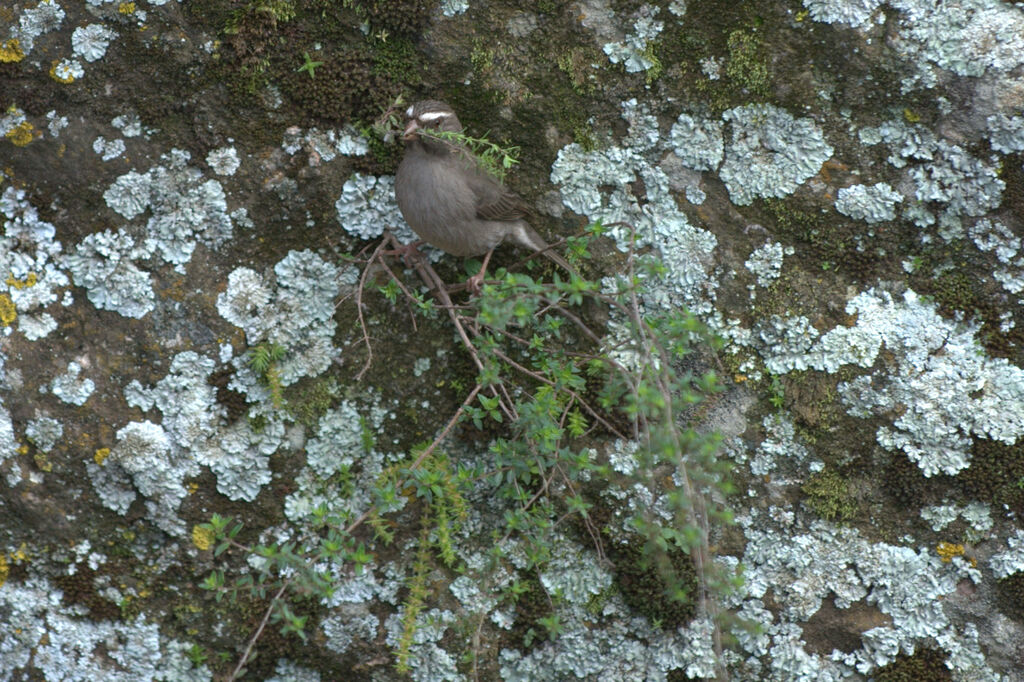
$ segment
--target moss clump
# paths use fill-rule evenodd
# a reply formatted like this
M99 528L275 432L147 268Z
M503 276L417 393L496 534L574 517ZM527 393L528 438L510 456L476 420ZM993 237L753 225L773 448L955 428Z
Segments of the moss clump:
M403 146L396 141L386 142L379 136L371 133L363 136L371 153L367 155L353 158L352 163L355 170L365 174L376 175L393 175L401 160L403 152Z
M688 623L695 615L695 601L691 599L680 600L669 597L670 581L682 586L689 595L694 595L697 588L697 576L690 557L679 549L674 549L661 556L663 566L659 567L657 557L646 552L641 542L613 549L611 555L615 568L615 582L627 604L636 611L662 627L670 630ZM672 575L663 574L666 568Z
M975 438L972 447L972 455L970 467L962 472L956 477L968 497L997 505L1006 505L1019 513L1024 513L1024 458L1019 445L1006 445L1000 442L982 438Z
M726 74L733 84L759 97L766 97L770 90L770 73L767 60L763 53L760 39L751 33L741 30L731 32L727 40L729 54L726 65Z
M289 415L298 422L312 428L333 404L339 393L339 388L336 380L331 377L326 378L308 379L289 387L285 391L285 408Z
M76 568L76 573L69 575L61 575L54 578L54 583L60 590L62 594L62 602L67 605L81 605L88 609L90 615L94 620L113 621L121 620L122 616L121 610L117 604L100 596L95 587L96 573L86 565L79 564Z
M948 270L932 280L934 284L930 293L934 296L936 301L947 315L955 311L972 311L978 306L978 296L976 287L967 274L960 270Z
M598 90L596 77L597 71L593 65L602 63L596 50L586 47L574 46L561 54L557 60L558 68L568 76L573 90L578 96L591 96Z
M885 469L883 484L887 491L894 499L898 508L905 509L911 508L916 509L930 505L939 504L948 495L950 488L956 488L955 478L941 474L926 478L917 464L913 462L900 452L889 453L889 461Z
M515 647L527 650L546 639L546 629L539 623L541 619L550 617L553 611L552 603L541 583L537 574L534 570L530 570L526 575L522 577L513 593L515 602L516 615L511 630L511 634Z
M408 86L419 85L423 79L422 59L411 40L403 37L394 37L384 41L375 41L373 48L373 69L375 74L390 81Z
M965 314L982 324L977 339L992 356L1006 358L1017 364L1024 360L1024 329L1019 314L1013 316L1014 326L1004 331L1004 316L1008 309L1003 300L1005 292L995 279L978 274L992 271L993 263L990 255L980 254L967 244L960 241L950 244L926 246L914 259L916 268L909 281L911 287L919 293L931 297L938 306L939 312L947 318L956 319Z
M905 243L910 231L902 231L895 226L875 234L870 241L872 248L859 248L857 244L863 244L863 226L848 220L831 209L824 210L812 200L792 196L784 199L770 198L753 202L766 210L765 220L773 221L780 238L803 243L798 247L806 256L806 262L818 262L823 272L838 271L849 277L862 281L872 281L901 271L900 261L914 248Z
M830 521L845 522L852 518L857 510L856 502L849 489L848 482L832 469L825 469L811 476L801 489L807 497L805 501L814 512L823 519Z
M424 33L433 10L437 5L437 0L371 0L358 4L357 11L364 13L370 24L372 33L381 35L381 31L386 32L388 38L395 36L416 37Z
M375 69L373 59L361 51L347 51L316 58L324 63L316 70L314 79L299 73L281 83L283 89L295 103L302 107L311 119L338 124L355 120L368 121L376 117L383 108L394 99L398 89L390 80Z
M900 655L892 662L875 671L874 678L875 682L938 682L949 681L953 680L950 669L945 665L945 654L933 649L920 649L912 656Z
M996 586L999 597L998 608L1009 617L1024 623L1024 572L1018 572L1005 577L998 580Z

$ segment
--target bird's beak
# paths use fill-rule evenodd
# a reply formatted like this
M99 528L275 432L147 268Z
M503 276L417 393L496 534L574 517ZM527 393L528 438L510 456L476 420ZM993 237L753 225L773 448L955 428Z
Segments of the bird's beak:
M417 132L420 128L418 123L414 118L407 125L402 136L402 140L409 141L415 139L417 136Z

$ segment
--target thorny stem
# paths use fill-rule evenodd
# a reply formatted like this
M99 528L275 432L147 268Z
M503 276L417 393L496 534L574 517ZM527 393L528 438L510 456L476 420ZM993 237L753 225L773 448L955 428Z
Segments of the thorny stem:
M456 411L442 431L435 438L428 447L421 452L413 464L409 467L410 471L418 468L426 458L430 456L440 443L444 440L461 417L466 407L474 401L482 386L477 384ZM376 506L371 506L352 522L345 530L346 534L350 534L372 514L376 511Z
M654 368L655 387L664 402L662 417L670 427L670 436L676 453L684 453L672 400L672 377L668 369L670 355L660 342L654 329L643 319L641 303L636 288L635 249L631 248L628 256L629 300L626 304L612 296L594 294L596 298L625 314L638 334L641 367ZM683 490L691 505L686 513L699 532L699 542L692 555L698 577L699 603L711 622L717 680L729 679L722 658L723 646L718 604L710 590L708 580L713 561L709 543L710 533L707 503L691 478L688 464L681 460L679 468ZM478 370L483 370L483 362L465 326L468 321L473 337L481 334L477 321L460 315L467 307L454 305L448 293L458 288L447 288L429 263L416 263L416 271L441 302ZM484 387L478 383L430 446L420 453L410 469L417 469L447 436ZM572 494L576 494L572 481L560 466L542 480L540 488L521 507L527 511L547 492L556 474L560 474ZM601 344L601 339L577 316L556 302L552 302L545 308L564 316L593 342ZM560 387L609 432L620 438L626 438L572 389ZM555 382L515 361L502 351L494 350L495 356L532 380L552 386ZM504 414L514 419L517 415L506 385L490 386L490 394L500 397L499 404ZM621 376L635 396L640 384L625 367L610 358L602 356ZM641 409L634 423L634 438L651 433L651 425ZM600 558L604 559L600 536L584 515L588 532L594 540ZM236 671L243 666L253 645L270 617L269 609ZM371 506L345 530L351 533L375 511ZM412 294L381 261L406 296L415 299ZM503 330L495 330L521 344L527 341ZM363 324L361 297L357 299L360 323ZM371 256L370 261L380 258L381 244ZM505 543L511 535L510 529L498 543ZM285 590L283 585L272 601L279 599ZM365 283L366 271L360 281L360 291ZM369 344L364 325L364 341ZM479 638L482 622L474 639ZM716 353L715 359L721 369L721 363ZM366 370L365 366L357 378L361 378Z
M688 466L682 461L680 469L684 491L692 506L689 516L700 532L700 543L693 554L701 606L711 622L716 674L717 680L728 680L728 675L722 660L723 647L717 602L709 592L707 581L712 560L709 539L710 534L706 504L703 496L693 485ZM639 335L643 334L641 347L645 367L657 367L658 379L657 386L665 405L664 422L672 426L670 431L676 453L684 452L675 423L676 417L672 406L671 381L665 361L656 362L651 352L652 345L659 358L667 359L669 355L659 342L654 330L644 321L640 311L640 303L636 288L630 286L630 304L626 310ZM628 261L630 282L634 282L636 277L634 251L631 247Z
M279 589L272 599L257 629L251 637L241 658L228 679L229 682L237 679L242 672L244 667L249 660L255 644L262 634L272 614L275 605L281 598L291 581L290 577L284 581Z

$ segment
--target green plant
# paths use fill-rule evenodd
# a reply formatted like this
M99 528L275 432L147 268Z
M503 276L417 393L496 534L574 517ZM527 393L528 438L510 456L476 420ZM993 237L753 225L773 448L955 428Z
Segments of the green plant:
M263 342L251 348L248 352L247 361L251 370L255 373L262 383L268 387L274 406L280 409L284 404L283 389L278 368L280 361L284 359L286 352L285 348L279 344L272 342Z
M195 643L187 650L186 655L196 668L205 663L208 657L204 648L200 645Z
M727 508L710 502L703 491L711 489L724 496L733 491L728 479L729 464L715 457L720 438L685 427L683 418L720 389L714 372L696 374L682 369L701 352L713 351L719 343L695 317L683 311L648 308L643 301L644 288L664 276L664 267L655 259L630 253L626 273L617 277L611 287L575 277L544 283L521 273L499 271L468 306L454 306L442 296L442 308L447 311L478 367L476 400L468 403L463 412L478 428L490 422L508 430L491 448L494 472L487 478L497 495L508 500L504 532L494 551L500 557L503 541L515 535L524 553L527 568L542 568L549 559L553 531L566 516L578 516L588 527L590 506L579 486L585 475L608 476L608 472L577 439L594 430L637 443L635 482L648 487L653 500L660 496L664 472L671 471L676 482L663 497L673 516L668 522L647 509L635 513L631 524L643 540L643 554L662 578L664 599L697 602L716 624L715 641L719 652L722 643L715 597L733 586L734 577L717 573L711 560L710 525L732 522ZM608 346L584 320L583 308L585 302L606 308L619 330L616 346ZM672 557L681 551L693 565L693 571L679 573ZM580 253L587 253L586 241L601 234L604 228L595 224L577 246ZM600 545L599 534L591 527L590 536ZM556 497L548 492L558 486L564 491Z
M492 547L485 566L471 569L483 592L499 573L516 576L507 586L494 588L527 622L516 628L525 643L559 637L566 625L557 594L549 594L537 578L548 567L553 547L564 534L579 528L601 558L617 555L606 551L595 514L605 512L588 491L589 482L618 478L593 445L611 439L634 444L634 471L617 484L630 491L645 487L648 499L659 500L659 512L644 504L631 511L628 537L636 552L624 560L642 581L638 594L687 607L647 613L653 622L679 624L698 610L712 618L715 650L721 653L723 616L717 606L719 597L736 583L736 575L720 572L712 561L712 525L731 523L730 511L717 501L731 493L728 462L716 457L720 438L688 425L720 389L716 373L694 369L712 358L719 342L688 312L647 302L644 293L666 275L657 259L629 251L620 275L599 282L554 274L550 283L502 268L483 284L481 295L457 305L429 265L419 270L438 299L431 302L416 294L398 277L378 291L393 302L403 295L417 314L436 320L439 313L446 315L477 371L465 383L465 399L433 441L412 449L405 460L383 468L368 494L372 506L358 515L322 506L315 510L311 530L292 529L291 539L266 545L239 541L242 526L216 515L205 527L217 537L216 557L230 549L237 562L217 567L203 585L220 599L247 595L271 601L231 678L241 674L265 625L277 622L282 632L304 637L308 614L301 607L306 598L328 599L334 590L332 575L323 569L360 571L372 559L376 545L396 542L398 534L417 549L410 559L394 661L399 672L408 671L418 628L437 589L438 574L465 572L457 537L468 514L466 492L481 489L504 513L491 530ZM482 431L492 443L486 460L469 466L451 460L439 446L458 426ZM282 357L270 344L260 344L249 356L253 370L266 375ZM568 242L574 256L583 259L605 228L598 223ZM329 482L338 500L356 495L352 478L344 468ZM414 504L415 529L403 529L390 515ZM365 422L360 425L364 449L373 449L374 435ZM373 531L373 538L355 532L365 524ZM476 648L466 658L476 670Z
M312 80L315 78L315 69L323 65L324 61L316 61L311 58L308 52L303 53L304 63L295 71L300 72L307 72Z
M469 150L482 169L499 180L503 180L506 172L518 163L519 146L504 147L492 142L485 137L475 138L460 132L429 129L422 129L420 134L443 141L453 146L463 147Z
M807 495L807 503L814 512L823 519L830 521L844 522L850 519L855 515L857 508L856 502L850 491L847 481L834 471L830 469L825 469L814 474L801 486L801 490Z
M775 408L780 410L783 406L785 402L785 387L778 375L772 374L769 380L769 401Z
M374 558L362 543L358 543L344 524L344 520L322 506L313 511L319 532L302 540L267 544L246 544L237 540L244 524L232 523L232 519L215 514L201 528L213 534L216 544L213 556L218 557L231 548L245 557L256 557L258 567L254 573L245 571L230 580L224 570L213 570L199 586L211 591L218 602L226 597L233 603L245 596L261 600L270 598L270 605L263 619L229 679L236 679L245 673L245 665L249 662L255 642L268 623L280 623L281 634L298 636L305 642L307 615L296 614L287 600L311 597L330 598L334 591L331 575L321 569L322 562L350 564L357 573Z

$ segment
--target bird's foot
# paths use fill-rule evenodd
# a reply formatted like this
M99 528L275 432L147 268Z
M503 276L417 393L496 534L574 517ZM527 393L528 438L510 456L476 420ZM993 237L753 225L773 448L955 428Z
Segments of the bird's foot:
M419 246L426 242L419 240L406 244L400 244L396 241L392 240L394 248L382 252L383 255L398 256L402 258L405 265L408 268L412 267L413 254L416 253L415 258L419 258L422 254L418 251Z
M485 272L481 271L466 280L465 285L471 295L475 297L481 295L482 287Z
M494 251L492 247L485 256L478 272L465 281L472 296L479 296L482 290L482 286L489 262Z

